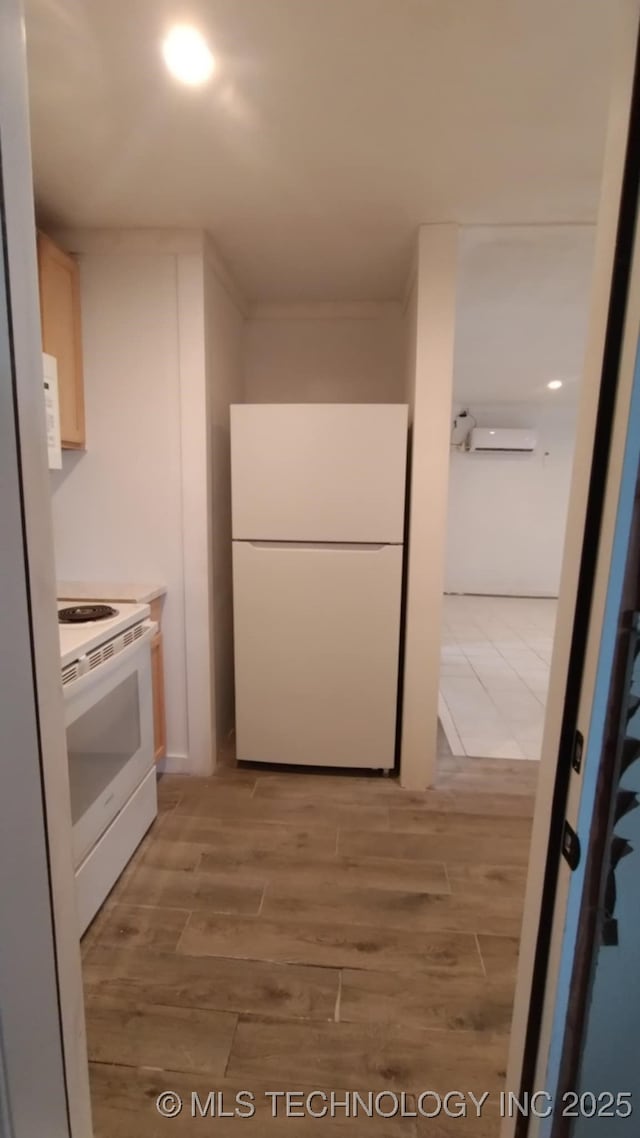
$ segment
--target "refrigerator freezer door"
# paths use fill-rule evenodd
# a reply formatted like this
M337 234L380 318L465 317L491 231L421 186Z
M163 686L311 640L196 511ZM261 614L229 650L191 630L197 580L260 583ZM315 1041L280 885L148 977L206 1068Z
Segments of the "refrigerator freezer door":
M402 565L402 546L309 546L292 544L233 542L237 757L242 760L338 767L391 768L394 763Z
M408 413L406 405L311 405L232 405L231 409L232 499L233 539L252 540L401 543L403 539Z

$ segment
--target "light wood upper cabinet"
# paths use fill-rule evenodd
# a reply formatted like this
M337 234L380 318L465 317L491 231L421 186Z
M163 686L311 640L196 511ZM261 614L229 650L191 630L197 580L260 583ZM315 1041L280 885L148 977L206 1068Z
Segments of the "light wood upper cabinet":
M61 439L62 448L81 449L85 448L85 428L79 273L78 263L74 258L59 248L48 236L38 232L38 258L42 343L43 351L55 357L57 362Z

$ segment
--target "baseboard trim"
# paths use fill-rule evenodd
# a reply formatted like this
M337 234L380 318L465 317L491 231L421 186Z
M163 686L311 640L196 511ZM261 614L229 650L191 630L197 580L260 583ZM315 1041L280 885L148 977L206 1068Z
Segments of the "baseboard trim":
M174 754L170 755L166 755L156 762L156 769L159 774L171 773L174 774L189 774L193 772L189 769L189 757L184 754Z

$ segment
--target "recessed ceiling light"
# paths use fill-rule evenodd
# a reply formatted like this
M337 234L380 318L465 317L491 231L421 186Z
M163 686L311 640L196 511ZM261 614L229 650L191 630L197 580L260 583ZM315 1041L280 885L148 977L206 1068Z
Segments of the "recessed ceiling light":
M563 386L562 380L553 380L547 383L548 389L553 390L557 390Z
M195 86L206 82L211 76L215 68L215 60L203 36L195 27L188 25L175 25L163 40L162 52L167 67L173 76L187 85Z

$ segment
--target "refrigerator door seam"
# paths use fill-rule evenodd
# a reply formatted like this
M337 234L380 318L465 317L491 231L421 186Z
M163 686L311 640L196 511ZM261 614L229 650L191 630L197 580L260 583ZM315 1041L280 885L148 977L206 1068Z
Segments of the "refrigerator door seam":
M277 548L320 550L325 549L332 550L339 549L360 551L376 551L391 547L402 547L402 542L357 543L341 542L308 542L277 540L262 540L234 539L234 544L243 544L262 549Z

